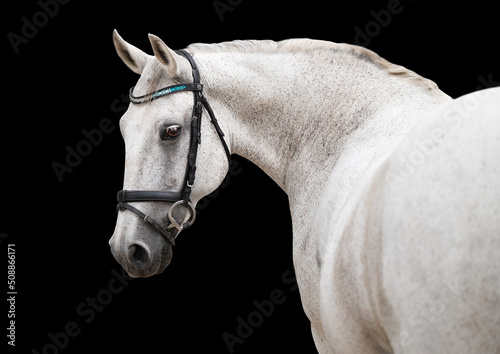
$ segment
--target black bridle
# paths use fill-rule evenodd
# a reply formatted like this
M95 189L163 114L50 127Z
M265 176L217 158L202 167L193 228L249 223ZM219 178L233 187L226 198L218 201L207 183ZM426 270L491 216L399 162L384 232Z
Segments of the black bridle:
M190 142L188 154L188 161L183 186L181 192L134 190L136 191L123 190L119 191L117 198L118 200L117 211L123 211L127 209L135 213L147 223L156 228L173 245L175 245L175 237L172 233L172 229L178 229L177 235L182 230L187 228L192 225L196 217L196 213L195 208L191 202L190 197L195 178L197 153L198 153L198 146L201 142L201 122L203 106L209 114L212 123L221 141L227 157L229 166L231 162L230 151L224 139L224 135L207 100L202 93L203 89L200 79L200 75L196 63L190 54L183 50L176 50L176 53L186 58L189 62L192 68L193 83L185 83L166 87L146 95L136 97L133 94L133 87L129 93L130 102L134 104L143 104L167 95L185 91L192 91L194 95L194 105L192 113L190 138ZM168 212L168 218L171 223L163 226L153 218L128 203L133 202L151 202L149 201L165 202L169 202L173 203ZM173 216L173 210L180 205L182 205L190 209L191 214L188 220L183 224L179 224Z

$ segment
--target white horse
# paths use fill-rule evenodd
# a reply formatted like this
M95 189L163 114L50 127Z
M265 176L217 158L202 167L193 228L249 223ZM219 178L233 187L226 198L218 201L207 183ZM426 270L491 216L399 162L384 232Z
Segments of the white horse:
M259 166L288 194L293 226L293 260L304 310L310 320L316 347L322 353L500 353L500 89L487 89L452 100L432 82L403 67L392 64L363 47L306 39L280 41L239 41L217 44L192 44L186 49L198 64L204 96L210 102L231 153L241 155ZM180 191L185 178L193 100L193 92L180 92L142 104L131 104L119 123L126 147L124 189ZM110 244L113 254L131 276L149 276L163 271L172 258L172 246L159 232L131 212L120 212ZM114 44L124 64L141 76L132 93L137 97L166 86L193 81L189 60L168 48L157 36L149 35L155 56L148 55L125 41L114 31ZM194 205L222 182L229 167L221 142L205 111L201 129L203 138L198 150L196 179L189 199ZM132 202L134 206L164 223L170 203ZM185 211L174 217L189 219L191 212ZM173 139L161 139L160 134L170 134Z

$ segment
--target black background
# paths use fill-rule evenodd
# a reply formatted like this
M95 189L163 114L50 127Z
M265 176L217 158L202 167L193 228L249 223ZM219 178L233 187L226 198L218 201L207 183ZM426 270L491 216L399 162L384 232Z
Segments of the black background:
M218 196L205 200L197 222L179 238L172 263L163 274L150 278L113 282L114 273L122 270L109 251L108 241L114 229L116 192L122 188L124 147L117 125L126 104L119 100L138 79L116 56L111 37L113 28L117 28L124 39L151 54L147 33L159 35L170 48L183 48L193 42L217 42L236 39L281 39L303 37L350 43L355 43L355 27L372 34L366 46L392 62L403 65L436 82L442 90L454 97L473 91L488 81L500 81L498 45L498 13L492 2L453 2L447 5L432 2L401 0L402 11L377 27L370 21L393 1L337 2L221 0L234 5L220 19L214 7L214 1L194 2L112 1L104 2L72 1L59 7L53 17L49 16L28 43L20 44L16 53L8 38L9 33L22 34L23 16L30 20L42 9L36 0L4 3L3 8L3 60L2 127L0 131L1 171L0 258L5 270L0 272L7 283L7 243L16 243L17 284L16 313L16 353L55 352L49 332L60 339L59 353L121 352L230 353L222 335L227 332L237 336L238 317L245 319L257 309L252 302L269 300L273 291L282 292L282 302L244 339L233 347L235 353L315 352L307 319L302 310L298 291L293 291L291 225L286 194L256 167L241 157L234 157L238 167L218 192ZM82 130L96 129L105 118L111 119L115 128L70 172L63 174L60 183L52 167L54 160L65 164L66 146L75 148L84 138ZM69 324L78 334L67 339L61 334ZM105 303L93 310L88 301L96 297ZM8 326L7 309L2 315L1 329ZM1 345L10 349L4 330ZM110 281L116 293L109 298Z

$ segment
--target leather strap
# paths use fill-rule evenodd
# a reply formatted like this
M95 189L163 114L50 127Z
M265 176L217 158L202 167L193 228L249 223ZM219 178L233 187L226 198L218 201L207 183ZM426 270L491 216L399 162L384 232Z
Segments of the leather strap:
M175 202L181 199L181 193L165 191L140 191L136 190L132 191L122 190L118 192L117 198L118 202L135 202L154 201Z
M194 83L200 83L201 81L199 71L196 63L190 54L186 51L182 49L174 50L177 54L181 55L188 60L191 66L192 70L192 74Z
M117 204L117 211L127 209L135 213L136 214L147 223L154 227L156 229L162 234L163 234L170 243L175 246L175 241L168 229L160 225L155 219L144 213L138 209L127 203L121 202Z
M224 138L225 135L220 127L213 111L211 107L205 97L206 96L201 95L201 101L203 105L209 114L212 123L220 139L226 154L228 161L228 168L231 164L231 154L227 145Z
M200 109L197 115L201 121L201 107L198 106L198 99L207 111L211 119L211 121L222 143L230 166L231 162L231 155L228 147L225 141L223 132L219 125L214 113L206 98L201 92L197 94L195 93L195 109ZM193 81L196 83L200 81L200 76L198 68L196 63L190 54L184 50L180 49L175 52L185 57L189 61L192 68ZM201 143L201 138L199 138L197 143Z
M203 110L200 102L202 96L201 91L193 91L194 100L191 123L191 133L190 144L188 154L188 162L184 182L182 199L186 205L190 200L190 196L195 179L196 167L196 162L198 151L198 146L201 142L201 122ZM201 84L201 78L196 63L190 54L181 49L175 52L188 60L192 68L193 84Z

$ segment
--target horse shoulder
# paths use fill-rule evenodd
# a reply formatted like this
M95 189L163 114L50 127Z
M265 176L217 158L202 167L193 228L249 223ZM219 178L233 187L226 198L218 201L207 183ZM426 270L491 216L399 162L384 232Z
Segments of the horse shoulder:
M380 220L384 216L383 199L379 197L383 191L384 185L377 182L381 167L377 166L371 169L358 181L349 197L327 222L328 226L324 243L319 289L321 321L322 332L329 343L339 352L372 352L375 347L380 352L390 352L390 344L384 331L381 314L391 310L386 303L382 288L384 272L382 268L383 237Z

